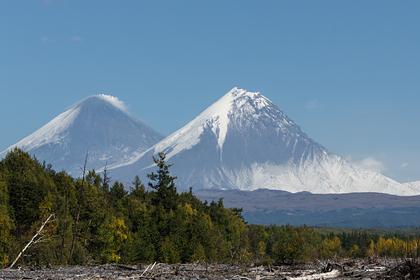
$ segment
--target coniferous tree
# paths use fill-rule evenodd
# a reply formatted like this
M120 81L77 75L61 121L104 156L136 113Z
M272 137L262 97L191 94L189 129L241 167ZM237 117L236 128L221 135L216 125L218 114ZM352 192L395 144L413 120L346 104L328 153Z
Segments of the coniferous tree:
M23 265L57 265L117 262L139 263L159 261L164 262L217 262L278 264L314 261L319 258L380 256L389 257L418 257L420 253L420 230L413 229L411 234L405 233L383 235L372 232L358 230L340 233L307 227L246 225L240 209L227 209L222 200L208 203L200 201L192 192L176 193L175 177L170 174L170 165L166 163L165 154L160 154L155 160L158 171L149 175L150 182L147 190L137 176L134 180L129 193L120 182L114 182L111 188L104 187L104 178L94 171L88 171L81 179L74 179L65 172L55 172L50 165L39 162L20 150L14 150L0 161L0 266L6 266L30 239L48 214L54 213L55 219L45 227L45 241L32 245L18 262Z
M158 168L157 173L153 172L147 175L150 180L149 185L152 189L156 190L156 194L154 198L155 204L160 206L167 210L175 210L177 203L177 192L175 184L176 177L171 175L169 169L172 166L166 162L166 154L162 152L158 154L158 157L153 157L154 162Z

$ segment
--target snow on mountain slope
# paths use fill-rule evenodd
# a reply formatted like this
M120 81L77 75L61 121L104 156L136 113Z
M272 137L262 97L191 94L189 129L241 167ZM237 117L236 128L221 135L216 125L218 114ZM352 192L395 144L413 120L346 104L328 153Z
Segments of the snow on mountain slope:
M135 153L144 151L163 138L159 134L138 120L129 115L123 103L118 98L108 95L101 94L87 98L73 106L27 137L10 147L0 155L2 157L13 148L18 147L34 155L39 159L52 164L54 168L67 171L76 176L80 175L80 168L83 164L86 153L88 151L88 169L98 169L107 164L115 164L126 160Z
M411 191L415 193L416 192L419 190L420 190L420 181L413 181L415 182L410 182L402 184L407 188L411 190Z
M292 192L307 191L315 193L380 192L403 195L420 194L420 188L409 188L378 173L362 169L353 165L342 158L329 152L322 146L311 139L271 101L259 93L250 92L238 88L234 88L189 123L164 139L145 152L135 155L124 163L111 166L113 177L127 181L137 174L143 177L153 169L152 157L160 152L165 152L169 161L174 164L172 171L178 178L178 185L182 188L193 187L197 189L231 189L252 190L260 188L280 189Z

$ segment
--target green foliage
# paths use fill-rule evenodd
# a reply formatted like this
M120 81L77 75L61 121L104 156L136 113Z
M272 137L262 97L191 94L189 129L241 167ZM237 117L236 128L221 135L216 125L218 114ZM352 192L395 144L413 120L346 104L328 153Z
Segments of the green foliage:
M175 183L176 177L171 176L169 170L171 165L167 164L165 160L166 156L164 153L159 153L158 158L153 158L154 161L158 169L157 173L153 172L147 176L151 182L149 182L149 187L156 190L153 197L154 206L155 205L163 210L172 210L176 209L178 195L176 190Z
M160 261L161 261L165 263L176 263L180 262L180 258L179 251L172 239L176 239L168 236L162 239L160 246Z
M121 263L182 262L210 262L227 263L286 264L340 257L350 257L355 258L369 256L418 257L420 253L420 241L418 232L401 233L390 235L365 231L329 231L305 227L247 225L242 217L242 210L225 208L222 200L208 203L200 201L192 192L178 193L175 184L176 178L170 174L170 165L166 163L165 154L161 153L154 159L158 170L149 175L148 189L136 176L128 193L121 182L115 182L111 185L108 177L89 171L83 178L75 179L64 172L56 172L20 150L13 150L0 163L0 266L5 267L11 261L34 234L47 216L54 212L55 219L45 227L43 234L44 238L28 249L19 262L28 265L67 265L117 262Z
M123 246L124 242L128 239L128 229L123 218L117 218L113 217L105 223L101 225L99 232L100 238L103 244L102 251L100 255L101 261L106 263L113 262L118 262L121 260L121 256L123 252Z
M0 173L0 267L3 267L7 265L9 261L9 258L7 254L10 249L10 244L12 241L12 237L11 232L13 228L13 223L11 218L9 214L8 201L8 191L6 183L3 180Z
M1 163L0 168L2 171L8 189L9 203L11 213L15 221L16 226L14 234L20 235L30 228L32 224L40 219L39 210L42 202L45 204L46 197L49 193L54 191L53 181L46 169L40 164L34 160L27 154L19 150L15 150L9 153Z
M331 258L336 257L340 254L341 246L341 240L337 236L333 236L323 240L322 245L321 256L324 258ZM356 245L353 245L352 247L354 250L353 246L357 246L357 248L360 248Z

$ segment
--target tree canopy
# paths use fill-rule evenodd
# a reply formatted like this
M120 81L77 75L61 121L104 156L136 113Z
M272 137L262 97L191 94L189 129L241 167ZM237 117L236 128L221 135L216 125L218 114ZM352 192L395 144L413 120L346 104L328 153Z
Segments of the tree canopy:
M171 165L166 162L165 154L161 153L155 159L156 171L148 175L150 182L145 186L137 176L130 187L118 182L110 182L109 177L90 171L82 178L73 178L65 172L56 172L49 166L17 149L8 154L0 163L0 266L7 266L19 252L49 215L54 214L54 220L45 228L43 241L33 245L21 259L21 264L54 265L92 264L113 262L128 263L160 262L175 263L184 262L255 263L286 263L303 262L321 258L375 256L418 256L420 252L420 240L417 236L385 236L359 231L331 233L308 227L248 225L242 217L240 209L229 209L224 206L223 201L201 202L192 192L178 193L176 187L176 177L170 173Z

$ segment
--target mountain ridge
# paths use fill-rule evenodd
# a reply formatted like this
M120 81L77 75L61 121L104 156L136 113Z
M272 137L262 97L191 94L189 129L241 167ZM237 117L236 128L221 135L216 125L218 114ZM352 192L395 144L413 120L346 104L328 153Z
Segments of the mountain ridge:
M404 197L381 193L371 193L367 192L361 193L337 194L314 194L306 192L291 193L285 191L262 189L252 191L228 190L224 191L210 190L199 190L193 192L203 201L216 201L223 198L224 206L243 209L243 215L248 223L271 225L275 224L282 225L286 224L298 226L320 226L354 228L382 228L415 227L420 226L420 222L418 218L420 214L420 195Z
M88 154L88 169L99 169L108 164L124 161L135 152L149 147L163 137L151 128L135 118L127 111L123 102L111 95L100 94L85 98L67 109L42 127L8 148L0 154L3 158L7 152L17 147L34 155L41 160L52 164L58 169L63 169L74 175L80 172L80 168L83 164L85 155Z
M306 191L317 193L381 192L404 195L409 195L420 192L416 187L407 187L379 173L363 169L330 152L312 139L294 122L266 97L257 92L251 92L235 87L184 126L126 163L112 166L109 170L119 179L125 179L136 173L143 177L154 168L151 158L160 152L165 152L169 161L174 164L174 172L178 177L181 188L199 188L254 190L260 188L280 189L292 192Z
M310 137L272 101L260 93L234 87L185 125L165 138L148 126L130 115L123 102L114 96L102 94L88 97L70 107L36 131L1 153L0 158L15 147L19 147L40 159L74 175L78 173L84 161L85 153L89 155L88 168L103 171L106 167L114 180L120 180L128 184L136 174L146 181L147 175L155 168L152 158L160 152L165 152L169 162L174 164L173 173L179 178L178 183L180 189L234 189L250 191L261 188L267 188L292 192L330 193L379 192L401 195L420 194L420 183L416 182L401 184L377 172L364 169L329 151Z

